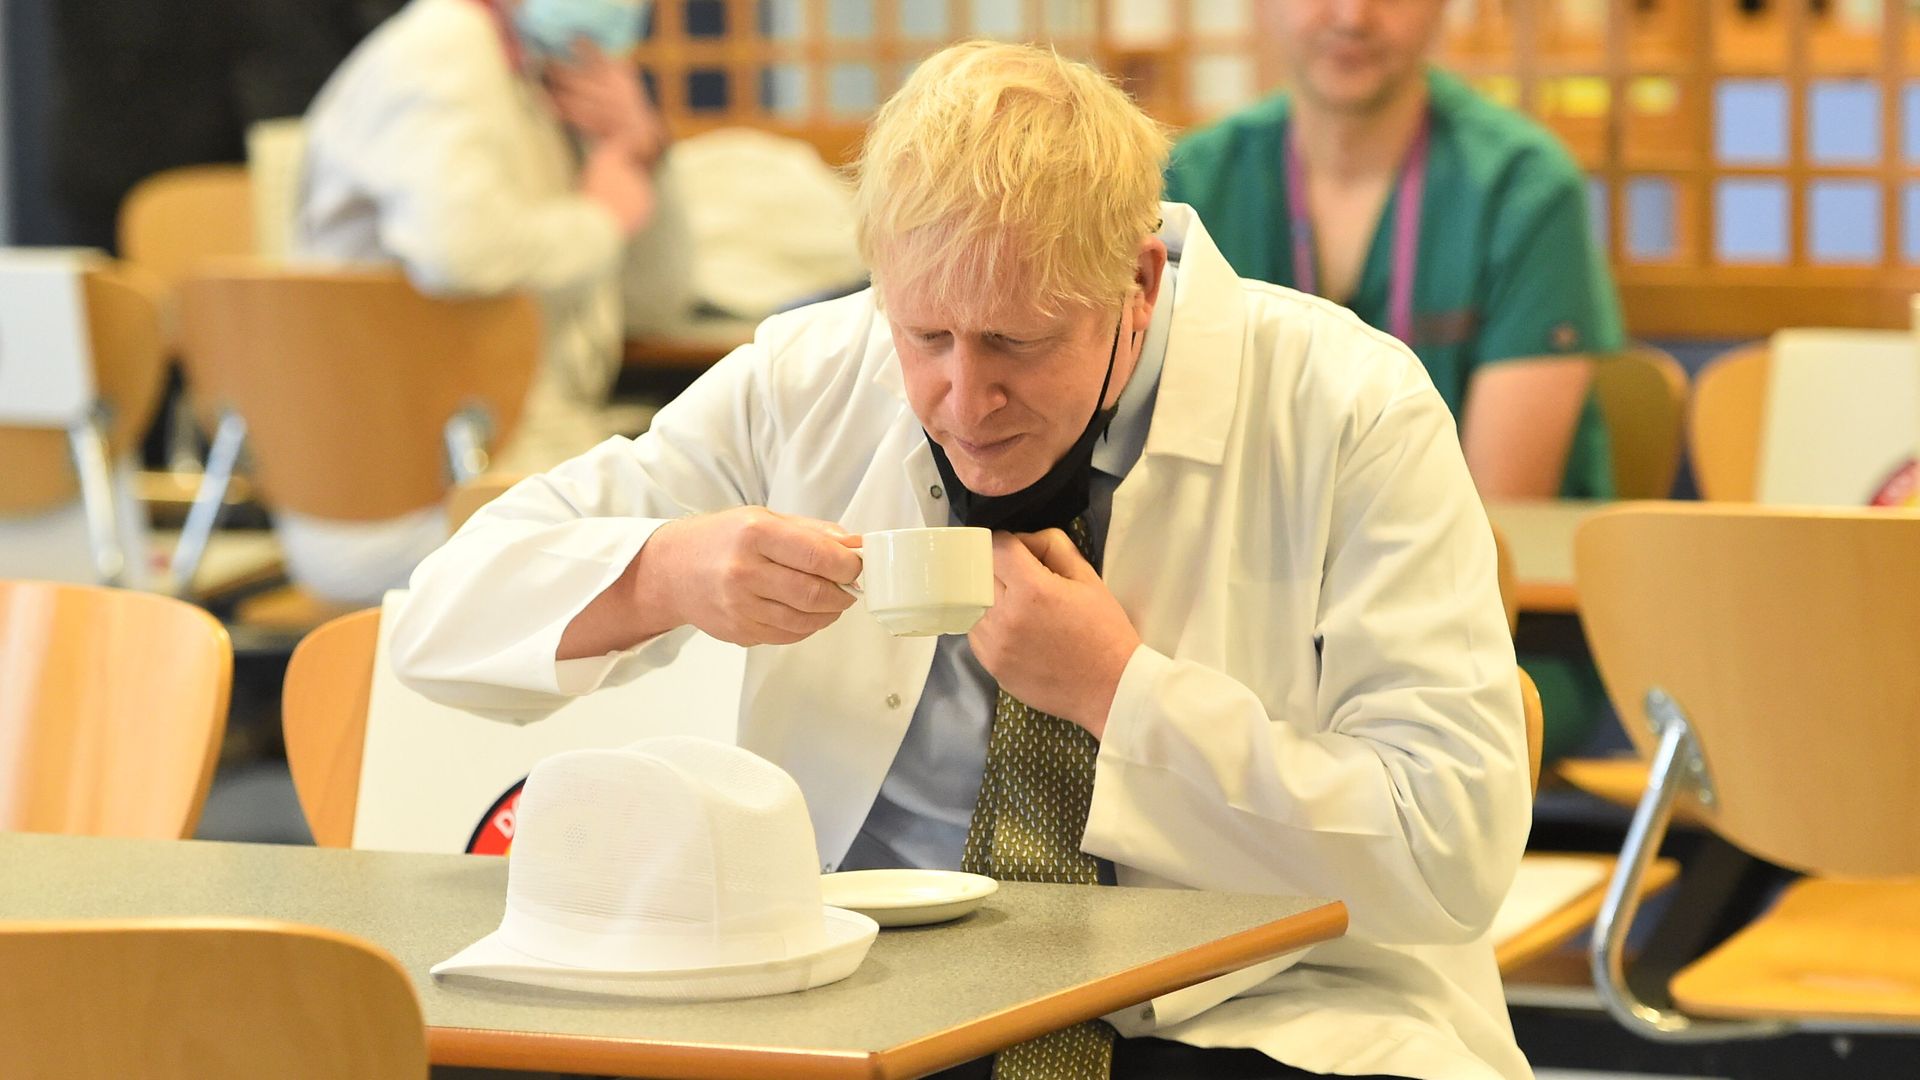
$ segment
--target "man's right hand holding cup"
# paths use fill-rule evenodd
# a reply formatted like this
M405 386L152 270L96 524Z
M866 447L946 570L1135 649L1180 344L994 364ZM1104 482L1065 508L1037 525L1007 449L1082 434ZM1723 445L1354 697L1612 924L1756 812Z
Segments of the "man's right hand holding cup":
M712 637L743 646L796 643L829 625L856 600L845 588L861 575L860 538L829 522L777 513L761 507L744 507L667 522L657 528L622 576L568 624L556 657L562 660L616 652L683 625L691 625Z

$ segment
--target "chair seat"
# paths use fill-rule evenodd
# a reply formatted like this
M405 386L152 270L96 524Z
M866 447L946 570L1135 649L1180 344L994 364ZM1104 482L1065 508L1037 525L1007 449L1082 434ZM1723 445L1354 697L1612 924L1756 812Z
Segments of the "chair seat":
M1553 772L1573 787L1627 809L1635 808L1646 790L1649 768L1645 761L1630 757L1612 758L1562 758L1551 766ZM1703 811L1691 796L1683 793L1674 801L1673 816L1674 822L1694 827L1707 828Z
M198 492L201 474L196 472L186 472L145 470L136 474L136 490L141 502L145 504L151 517L156 521L177 524L186 517ZM234 477L222 501L229 507L251 504L255 500L251 482L244 477Z
M359 610L358 606L341 604L323 599L294 586L283 586L251 596L236 605L233 620L234 624L260 630L296 632L303 634L335 618Z
M261 588L285 576L284 560L277 540L269 530L220 530L212 534L195 576L189 598L203 605L217 604L241 594ZM179 544L179 531L162 531L153 533L151 551L155 575L163 574Z
M1495 920L1493 931L1497 963L1502 975L1511 975L1560 947L1592 923L1601 906L1617 860L1612 856L1582 853L1529 853L1524 857L1510 892ZM1672 859L1657 859L1642 879L1640 895L1643 899L1667 888L1677 878L1678 866Z
M1803 879L1787 889L1772 910L1680 973L1670 983L1675 1002L1690 1012L1717 1017L1920 1023L1920 879L1876 880Z

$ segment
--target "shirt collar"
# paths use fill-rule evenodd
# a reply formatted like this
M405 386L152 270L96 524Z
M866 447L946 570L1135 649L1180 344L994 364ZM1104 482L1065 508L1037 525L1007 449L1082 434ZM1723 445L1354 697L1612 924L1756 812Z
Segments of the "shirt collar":
M1169 261L1162 276L1161 290L1153 309L1138 363L1117 404L1117 411L1105 437L1097 444L1093 457L1093 467L1111 477L1124 477L1139 459L1145 446L1171 329L1178 267L1178 251L1169 244Z

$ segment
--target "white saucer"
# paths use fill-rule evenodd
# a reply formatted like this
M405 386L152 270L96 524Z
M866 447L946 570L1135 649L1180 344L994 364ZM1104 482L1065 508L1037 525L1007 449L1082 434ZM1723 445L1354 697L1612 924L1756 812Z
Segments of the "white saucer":
M883 927L911 926L948 921L970 913L998 888L996 880L979 875L953 871L910 869L884 869L843 872L825 875L821 880L824 904L865 914Z

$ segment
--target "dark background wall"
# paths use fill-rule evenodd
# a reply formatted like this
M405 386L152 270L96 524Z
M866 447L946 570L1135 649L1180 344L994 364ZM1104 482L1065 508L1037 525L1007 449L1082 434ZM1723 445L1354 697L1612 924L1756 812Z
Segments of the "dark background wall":
M114 216L122 196L141 178L175 165L242 160L245 130L253 121L300 114L337 64L360 38L400 6L401 0L2 0L0 47L6 114L5 194L13 244L80 244L112 249Z

